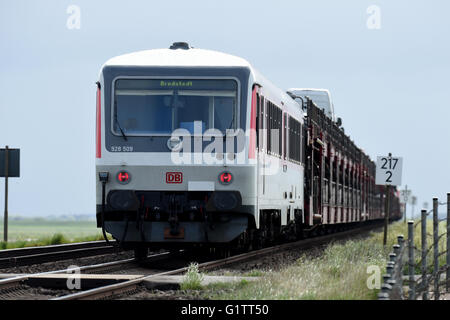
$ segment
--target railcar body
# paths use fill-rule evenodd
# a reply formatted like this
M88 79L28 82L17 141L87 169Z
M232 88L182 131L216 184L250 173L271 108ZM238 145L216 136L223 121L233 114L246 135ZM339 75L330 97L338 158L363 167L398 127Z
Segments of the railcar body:
M336 123L332 121L325 109L317 106L312 100L306 98L305 105L307 111L306 122L307 138L305 146L305 213L307 224L311 226L319 224L321 225L347 223L381 219L385 217L386 207L386 187L375 185L375 177L376 165L344 132ZM389 196L390 215L391 219L397 219L401 217L398 194L396 188L391 188Z
M248 243L257 237L264 238L266 233L248 232L263 229L273 222L285 227L303 208L303 166L300 160L301 148L300 139L303 114L297 103L284 92L273 85L243 59L218 52L191 48L176 43L172 49L149 50L113 58L103 65L99 78L97 96L97 144L96 177L103 175L103 182L97 178L97 222L109 233L124 244L166 246L209 243L213 244L228 243L237 239ZM278 132L291 135L296 144L287 155L287 149L280 150ZM288 120L292 125L291 131L280 129ZM262 134L269 126L273 135Z
M144 255L147 247L168 248L201 245L210 246L231 245L238 247L262 246L277 240L297 238L306 230L325 225L337 225L380 218L382 214L373 183L374 165L360 149L356 148L330 118L309 101L306 119L303 108L288 94L271 83L244 59L219 52L191 48L187 43L174 43L170 49L147 50L112 58L102 66L97 85L96 143L96 173L97 225L110 234L124 246L135 247L138 255Z

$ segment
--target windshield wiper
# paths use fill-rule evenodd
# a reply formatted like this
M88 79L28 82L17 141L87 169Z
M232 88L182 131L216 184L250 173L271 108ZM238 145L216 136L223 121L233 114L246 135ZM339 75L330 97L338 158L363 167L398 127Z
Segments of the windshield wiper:
M128 140L127 137L122 129L118 120L117 114L115 112L114 117L114 119L117 124L118 127L122 135L122 136L126 142ZM114 101L114 107L117 113L117 101Z
M122 136L126 142L128 140L127 137L121 127L117 119L118 118L115 118L117 125L122 135Z
M227 134L226 133L229 129L230 131L234 123L235 119L235 107L236 107L233 102L232 114L232 118L229 126L228 129L226 129L224 136L224 140Z

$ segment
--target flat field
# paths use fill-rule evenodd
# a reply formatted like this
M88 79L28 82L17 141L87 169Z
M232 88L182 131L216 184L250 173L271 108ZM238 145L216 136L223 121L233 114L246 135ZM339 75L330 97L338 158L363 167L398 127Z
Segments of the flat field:
M28 246L54 244L102 239L101 230L97 228L95 220L65 220L37 218L25 218L21 219L11 219L8 224L8 245L1 243L0 249L7 247L8 248ZM3 241L3 221L0 222L0 241Z

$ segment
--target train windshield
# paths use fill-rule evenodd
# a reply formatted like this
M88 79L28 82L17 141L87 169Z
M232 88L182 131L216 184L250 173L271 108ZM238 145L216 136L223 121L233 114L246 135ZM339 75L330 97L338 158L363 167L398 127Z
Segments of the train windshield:
M115 81L114 92L113 125L114 134L137 135L169 135L175 130L181 128L188 130L192 134L204 133L206 130L215 128L225 135L227 129L236 129L238 100L238 86L236 80L173 79L119 79Z

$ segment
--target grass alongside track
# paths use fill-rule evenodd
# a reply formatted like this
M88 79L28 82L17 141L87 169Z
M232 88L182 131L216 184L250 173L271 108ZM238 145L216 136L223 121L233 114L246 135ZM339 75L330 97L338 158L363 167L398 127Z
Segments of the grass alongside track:
M367 240L355 241L351 240L344 243L336 243L328 245L320 256L311 257L305 254L293 264L284 267L279 271L260 271L260 280L243 285L242 283L236 284L236 288L214 292L208 290L204 292L212 299L292 299L296 300L301 299L315 300L319 299L374 299L379 292L367 289L366 283L368 275L366 271L368 266L377 265L382 270L386 262L382 244Z
M8 243L0 242L0 249L23 248L21 247L38 246L88 241L103 240L101 230L96 227L96 222L88 220L71 221L65 220L51 220L39 218L26 218L28 219L10 220L8 227ZM3 224L0 224L0 240L3 240Z
M378 266L383 276L388 255L392 250L392 245L397 243L397 236L401 234L407 236L407 226L401 221L389 225L388 244L385 249L382 244L383 232L371 232L367 238L359 240L351 240L329 244L319 256L310 256L306 254L293 264L284 267L279 271L264 271L256 270L255 274L261 278L254 282L238 283L233 285L217 284L203 288L201 296L205 298L214 299L303 299L314 300L324 299L331 300L348 299L367 300L376 299L379 290L366 287L369 275L366 270L370 266ZM420 228L417 228L415 238L416 246L420 249ZM427 227L428 233L432 235L432 222L429 220ZM441 224L440 231L444 232L445 224Z

